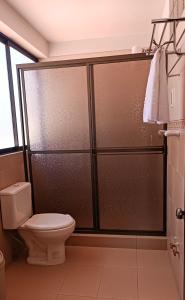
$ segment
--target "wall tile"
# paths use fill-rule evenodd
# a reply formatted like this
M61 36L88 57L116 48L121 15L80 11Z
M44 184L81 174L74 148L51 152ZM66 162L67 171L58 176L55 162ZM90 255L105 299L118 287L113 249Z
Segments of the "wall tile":
M184 209L185 177L184 179L185 171L185 134L182 129L180 137L172 137L168 138L168 174L167 197L167 222L168 244L169 254L172 267L178 289L182 298L183 267L184 253L184 225L182 221L177 219L175 214L178 207ZM177 250L179 251L179 255L174 256L172 251L170 248L170 242L177 243ZM176 127L178 129L178 123Z
M5 155L0 156L0 190L10 185L20 181L25 181L24 170L23 157L22 152L21 152L13 154ZM8 239L8 235L4 230L3 232L2 226L1 219L0 222L0 249L2 250L5 257L6 263L7 264L11 261L12 257L12 251L11 242L9 238Z

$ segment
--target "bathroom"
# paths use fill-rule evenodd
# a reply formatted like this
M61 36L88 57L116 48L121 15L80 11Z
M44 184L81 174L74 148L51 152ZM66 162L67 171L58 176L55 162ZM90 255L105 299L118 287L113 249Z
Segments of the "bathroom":
M0 300L94 300L185 300L184 287L184 234L185 152L185 44L185 0L130 1L122 0L68 0L31 0L1 0L0 5L0 61L2 68L0 74L0 128L0 195L1 211L0 234ZM147 100L150 96L154 77L160 80L157 87L163 95L157 103L163 107L156 111L156 120L148 118ZM14 212L21 202L23 206L15 219ZM160 53L159 70L155 61ZM169 113L161 119L160 111ZM161 64L163 48L165 60Z

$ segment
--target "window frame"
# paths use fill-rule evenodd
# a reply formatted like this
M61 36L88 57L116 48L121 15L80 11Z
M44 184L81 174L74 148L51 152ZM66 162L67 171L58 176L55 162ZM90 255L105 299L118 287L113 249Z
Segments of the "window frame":
M14 141L14 146L12 147L4 148L0 149L0 156L4 154L12 153L16 152L21 151L23 150L23 146L19 146L18 133L17 123L16 112L15 100L14 91L13 79L12 68L11 56L10 51L10 47L13 48L22 54L35 62L38 62L38 58L37 58L26 50L10 39L7 36L0 32L0 42L4 44L5 46L6 56L7 70L8 78L9 92L9 96L11 108L11 113L13 129Z

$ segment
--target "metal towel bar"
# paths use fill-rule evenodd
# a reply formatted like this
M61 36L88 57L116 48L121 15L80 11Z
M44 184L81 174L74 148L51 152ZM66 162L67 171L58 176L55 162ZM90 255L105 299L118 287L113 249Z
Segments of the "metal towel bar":
M158 134L162 136L163 135L166 137L174 136L179 137L180 135L180 130L171 129L169 130L160 130L159 129Z
M149 48L147 52L148 55L152 54L156 49L157 48L167 45L165 50L168 50L170 44L174 45L173 46L173 51L167 51L167 55L174 54L178 55L177 59L169 71L167 70L168 77L180 76L177 74L171 75L171 74L175 67L178 63L183 55L185 55L185 52L181 52L180 48L179 50L178 48L179 44L183 37L185 33L185 28L182 32L178 40L177 39L177 26L180 22L184 22L185 18L184 17L182 18L174 18L156 19L152 20L153 28L150 44ZM162 43L166 30L168 24L172 24L171 23L173 24L173 32L169 40ZM164 24L164 26L159 39L159 40L158 44L155 39L155 35L156 29L158 24ZM154 51L152 48L153 44L155 46Z

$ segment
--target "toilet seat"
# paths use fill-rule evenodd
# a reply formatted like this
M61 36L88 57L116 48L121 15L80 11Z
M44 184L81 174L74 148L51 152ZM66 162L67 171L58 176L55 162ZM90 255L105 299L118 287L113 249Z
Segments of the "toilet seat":
M71 226L75 222L73 218L69 215L68 214L48 213L45 213L41 214L35 214L19 227L23 229L43 230L43 231L60 229L65 228Z

